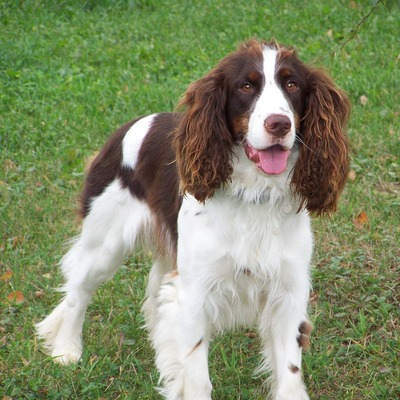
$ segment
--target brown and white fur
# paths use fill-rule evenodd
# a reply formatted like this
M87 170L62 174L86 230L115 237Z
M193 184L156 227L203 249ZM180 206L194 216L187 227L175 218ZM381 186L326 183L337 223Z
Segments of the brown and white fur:
M348 99L325 72L305 65L298 58L294 50L277 44L251 40L225 58L207 75L190 85L180 104L183 112L154 114L128 123L113 135L91 165L82 194L82 231L62 261L65 297L49 316L37 325L38 333L50 355L62 363L78 362L82 353L82 328L85 312L95 289L115 273L125 257L140 245L150 247L154 259L143 308L159 371L165 398L173 400L210 400L212 390L208 370L208 347L213 336L226 330L241 326L257 326L261 339L263 360L259 369L271 372L271 397L277 400L303 400L308 398L301 376L302 349L307 346L311 329L307 314L310 285L310 264L313 244L309 214L319 215L334 212L348 173L348 140L344 130L350 108Z

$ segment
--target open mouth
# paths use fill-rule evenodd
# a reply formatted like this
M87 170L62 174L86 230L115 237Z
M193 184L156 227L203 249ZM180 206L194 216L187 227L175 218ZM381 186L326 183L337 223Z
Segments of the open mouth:
M254 148L247 142L244 145L244 149L248 158L255 163L258 170L266 174L271 175L276 175L280 174L285 171L287 167L287 163L291 152L290 150L285 150L282 146L278 144L271 146L266 149L262 150L258 150Z

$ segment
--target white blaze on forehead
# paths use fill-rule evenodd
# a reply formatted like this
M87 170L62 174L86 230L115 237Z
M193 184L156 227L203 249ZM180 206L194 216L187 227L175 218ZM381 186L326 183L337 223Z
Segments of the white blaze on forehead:
M294 140L294 129L295 125L294 114L290 105L282 89L278 84L276 79L278 56L278 50L267 47L263 48L263 66L264 84L260 96L257 100L253 111L249 120L249 130L247 139L252 146L259 149L265 148L273 144L271 141L271 136L265 132L264 123L267 117L273 114L278 114L287 116L292 124L292 131L285 140L286 144L290 147ZM293 139L288 137L293 135Z
M263 70L265 81L264 87L260 97L260 104L265 110L266 116L273 114L283 114L288 116L292 113L291 108L281 88L276 81L276 77L278 66L278 50L266 47L263 51Z
M122 165L129 168L134 169L136 165L140 148L141 148L142 143L150 128L156 115L154 114L141 119L139 121L132 125L125 135L122 145L122 150L123 156L122 161Z
M277 50L266 47L263 51L263 70L265 81L265 86L270 88L277 85L276 84L275 80L276 66L277 57L278 53Z

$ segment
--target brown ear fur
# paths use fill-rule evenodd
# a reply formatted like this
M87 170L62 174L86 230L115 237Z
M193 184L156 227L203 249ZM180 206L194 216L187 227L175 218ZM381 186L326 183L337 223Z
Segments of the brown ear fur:
M339 195L343 189L348 175L349 165L349 142L345 130L350 111L350 103L344 92L337 88L331 78L323 71L316 69L310 69L308 80L310 89L305 116L301 122L300 131L300 139L303 144L300 147L300 154L293 175L292 183L296 193L300 194L302 201L301 208L306 207L308 211L317 215L334 212L336 208Z
M180 177L182 191L190 193L198 200L202 202L213 195L220 186L229 181L232 170L231 160L232 154L232 139L227 126L225 114L226 98L224 83L224 72L217 67L200 80L191 84L180 103L187 108L182 117L175 132L174 143L176 153L178 170Z

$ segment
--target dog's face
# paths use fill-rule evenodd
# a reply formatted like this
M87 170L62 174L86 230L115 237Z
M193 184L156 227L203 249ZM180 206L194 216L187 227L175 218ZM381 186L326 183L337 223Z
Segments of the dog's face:
M304 68L292 51L268 47L263 47L251 57L244 58L230 64L232 69L227 71L227 120L236 142L242 142L249 159L255 163L258 170L269 175L281 174L286 169L289 156L296 140L296 134L305 110L307 87Z
M238 145L243 146L245 153L254 166L253 172L267 178L285 173L289 175L293 191L300 200L299 210L304 207L317 214L329 213L335 210L338 198L346 181L349 162L348 155L348 139L344 129L351 109L347 97L325 72L306 65L299 60L293 50L274 43L250 41L225 58L207 75L190 85L181 102L187 108L176 131L174 143L182 191L190 193L199 201L212 197L217 189L231 182L233 170L232 160Z

